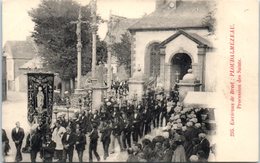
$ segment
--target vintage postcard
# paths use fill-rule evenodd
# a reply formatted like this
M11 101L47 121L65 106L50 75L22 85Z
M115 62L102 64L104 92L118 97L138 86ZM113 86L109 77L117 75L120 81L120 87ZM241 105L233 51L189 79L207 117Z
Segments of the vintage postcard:
M259 150L259 108L258 104L259 94L259 77L259 5L257 0L98 0L2 0L2 7L2 132L2 162L9 162L167 162L257 162Z

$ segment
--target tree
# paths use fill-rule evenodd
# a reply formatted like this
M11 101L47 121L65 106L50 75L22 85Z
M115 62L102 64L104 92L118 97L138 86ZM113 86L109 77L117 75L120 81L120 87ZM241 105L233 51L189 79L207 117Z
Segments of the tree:
M217 9L216 3L212 3L210 6L210 10L206 16L202 19L202 24L207 27L208 27L208 29L210 33L210 35L215 34L216 28L216 16L215 18Z
M79 8L81 7L82 11L82 20L86 21L86 24L82 24L81 28L82 50L82 74L84 75L91 70L92 52L91 48L92 44L91 25L91 10L90 6L81 6L72 0L42 0L40 5L36 8L29 11L29 15L32 17L32 21L35 23L34 30L32 33L34 40L39 48L39 54L43 59L46 66L50 70L59 74L60 78L64 81L72 79L74 80L77 75L77 51L76 44L77 46L76 25L71 23L72 21L76 21L78 18ZM97 61L101 60L105 60L107 56L107 50L105 42L101 41L97 35ZM99 16L97 20L100 20Z
M131 42L130 35L127 33L125 33L121 35L121 41L118 43L114 43L112 46L112 48L116 55L118 62L119 66L124 65L125 65L126 70L129 75L131 74Z

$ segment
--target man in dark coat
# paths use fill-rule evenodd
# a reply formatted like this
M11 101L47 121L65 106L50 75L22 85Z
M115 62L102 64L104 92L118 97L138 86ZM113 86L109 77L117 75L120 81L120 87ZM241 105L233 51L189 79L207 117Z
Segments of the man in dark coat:
M78 154L79 162L83 162L83 154L85 149L86 141L86 137L84 133L82 133L80 129L76 129L76 150Z
M41 149L43 162L52 162L53 160L55 149L56 147L56 143L50 138L52 137L51 133L49 133L45 136L45 140L42 145L42 151Z
M67 156L69 157L69 162L72 162L73 158L74 145L76 141L76 135L73 133L72 133L70 128L68 126L66 130L66 131L63 135L62 140L63 148L64 146L63 153L63 162L66 162Z
M79 128L83 131L82 132L86 134L87 133L89 129L88 128L89 123L90 125L90 120L88 121L85 111L82 111L77 120L76 119L76 123L81 127Z
M98 137L97 125L95 124L93 124L93 129L89 136L90 137L89 152L89 162L93 162L92 152L94 152L95 155L98 161L100 161L100 157L98 153L97 152L97 146L99 135Z
M100 116L98 112L98 110L94 110L94 112L91 117L91 124L95 123L96 124L99 126L100 124Z
M106 105L102 105L104 106L101 106L100 111L100 115L99 113L100 120L101 122L108 121L112 119L110 114L108 110L108 107Z
M114 112L112 114L112 139L111 143L112 147L110 148L112 148L112 152L110 153L114 153L115 149L115 140L117 140L120 147L121 152L123 149L121 138L122 129L123 125L123 122L122 117L119 111L118 111L119 109L117 104L115 104L114 107Z
M42 143L41 135L38 129L34 130L32 130L31 133L31 137L30 148L31 162L34 163L36 162L37 153L40 152L41 147Z
M148 108L151 113L151 117L153 125L153 128L156 128L156 116L157 112L155 107L155 103L152 97L149 97Z
M160 121L160 125L161 127L166 126L167 122L167 104L166 106L167 102L166 99L163 99L161 102L161 112ZM165 124L163 124L163 120L165 119Z
M16 153L15 161L18 162L22 161L22 157L21 150L22 144L24 137L25 133L24 135L24 131L23 128L20 127L20 122L16 122L16 126L12 131L11 136L12 134L12 139L14 142L17 150Z
M160 161L165 162L171 162L172 161L172 157L174 152L171 148L170 143L167 139L167 141L164 141L163 144L163 157L161 158L164 158Z
M3 155L2 153L3 161L6 161L4 159L8 152L10 148L9 144L9 140L7 136L6 132L3 128L2 131L2 149Z
M142 112L143 114L144 108L144 107L141 101L140 100L139 104L138 104L136 109L138 110L140 117L140 119L142 119L144 118ZM145 123L141 120L139 122L139 137L142 138L143 136L144 124Z
M156 101L155 103L154 110L155 116L154 114L155 118L155 127L158 128L159 126L160 117L162 106L161 107L161 102L160 101Z
M134 111L134 113L132 119L133 120L132 127L133 132L132 133L133 137L133 141L136 142L138 142L138 135L140 131L140 123L141 119L140 114L136 108Z
M76 125L77 125L76 121L72 118L70 116L67 127L71 128L71 130L74 134L76 131Z
M147 105L142 113L143 120L144 122L144 126L143 130L145 135L151 132L151 122L152 116L151 118L152 115L148 108L148 107Z
M111 137L110 139L111 135L112 129L110 125L109 121L104 121L102 125L100 130L101 134L101 141L103 145L104 155L104 159L105 161L108 156L109 158L109 145L111 141Z
M131 125L133 124L131 124L132 120L131 117L127 117L127 115L125 112L123 115L123 120L122 135L122 143L124 151L126 148L127 150L127 144L129 149L131 146L131 137L132 129Z
M200 151L200 150L204 152L205 156L205 159L208 159L210 151L210 144L208 140L206 138L206 134L204 133L200 133L199 136L200 142L198 146L198 151Z
M89 133L92 129L91 122L91 118L92 114L91 114L90 110L87 110L86 112L82 110L81 116L79 118L79 122L80 128L84 134Z
M129 103L128 102L125 110L126 115L127 113L127 117L129 117L133 115L134 113L134 106Z

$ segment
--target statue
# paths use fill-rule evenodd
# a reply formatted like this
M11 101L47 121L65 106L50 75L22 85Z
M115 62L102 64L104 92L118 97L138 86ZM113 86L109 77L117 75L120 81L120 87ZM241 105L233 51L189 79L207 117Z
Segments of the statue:
M106 73L106 69L103 63L100 61L96 69L96 77L98 86L104 86L104 81L105 83L104 76Z
M41 112L44 104L44 94L42 90L42 88L40 85L38 88L38 92L36 98L37 96L37 106L38 110L36 111Z

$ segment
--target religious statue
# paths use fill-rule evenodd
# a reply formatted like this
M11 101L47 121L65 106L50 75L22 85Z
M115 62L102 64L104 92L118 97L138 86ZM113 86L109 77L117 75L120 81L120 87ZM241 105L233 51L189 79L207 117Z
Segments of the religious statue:
M104 76L106 73L106 69L103 63L100 61L99 64L96 69L96 74L97 84L100 86L104 86L104 82L105 82Z
M38 112L42 110L44 103L44 94L42 90L42 88L40 85L38 88L38 92L36 98L37 96L37 104Z

